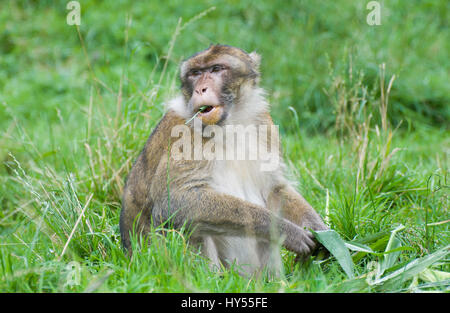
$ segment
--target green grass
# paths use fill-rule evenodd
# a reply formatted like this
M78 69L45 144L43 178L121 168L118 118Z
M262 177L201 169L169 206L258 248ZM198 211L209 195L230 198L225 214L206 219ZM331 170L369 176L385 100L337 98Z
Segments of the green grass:
M326 4L301 1L278 4L270 1L234 2L226 6L216 1L195 2L171 1L162 5L153 0L130 4L120 2L82 1L81 42L75 27L66 25L65 1L3 1L0 5L0 159L0 292L179 292L183 291L224 292L374 292L449 291L449 180L450 118L448 90L449 36L447 16L449 5L446 1L383 2L382 26L370 27L365 22L365 4L352 1ZM281 126L284 152L293 180L298 182L298 189L345 241L368 247L375 253L351 251L355 278L349 278L336 258L312 260L302 267L295 263L293 254L283 250L284 276L278 279L240 277L235 269L211 272L207 261L187 244L188 233L171 231L163 237L158 229L151 232L152 245L135 245L136 252L130 260L122 251L118 226L124 180L143 144L163 113L163 102L175 93L178 85L176 74L178 61L212 43L226 43L262 53L262 85L269 91L275 122ZM386 279L378 284L372 283L377 274ZM392 235L392 231L401 225L406 227ZM74 276L71 265L81 270ZM397 270L408 270L401 275L394 275ZM394 74L392 88L387 87ZM71 277L78 283L70 285Z

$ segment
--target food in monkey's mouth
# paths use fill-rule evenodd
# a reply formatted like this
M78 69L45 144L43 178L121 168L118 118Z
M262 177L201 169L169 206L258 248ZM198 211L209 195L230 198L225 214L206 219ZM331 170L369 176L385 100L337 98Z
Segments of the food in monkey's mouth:
M214 109L214 107L212 106L202 106L199 110L198 112L200 112L200 114L203 113L207 113Z
M204 105L199 108L199 110L184 124L188 124L191 121L196 117L198 116L204 123L209 125L217 123L220 119L221 118L223 109L221 105L217 106Z
M223 115L223 107L222 105L219 105L215 106L202 106L202 110L198 115L198 117L202 120L203 124L210 125L212 125L218 123L221 119Z
M213 107L209 106L203 105L205 106L201 106L197 112L188 120L184 123L187 124L191 121L198 115L207 109L207 108L211 108ZM209 109L210 112L211 109Z

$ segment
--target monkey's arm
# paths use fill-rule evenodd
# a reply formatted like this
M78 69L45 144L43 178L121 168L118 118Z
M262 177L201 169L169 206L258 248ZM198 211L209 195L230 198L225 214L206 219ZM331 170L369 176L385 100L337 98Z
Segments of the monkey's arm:
M309 254L315 245L310 232L279 216L262 207L229 195L219 193L207 187L193 188L187 192L170 192L170 205L166 192L157 194L165 194L165 197L158 197L154 199L153 216L154 221L164 222L170 214L174 214L174 227L181 227L185 221L201 234L213 234L244 236L253 236L271 241L276 239L277 232L284 237L283 245L289 250L302 255ZM171 212L166 212L169 205Z
M299 226L316 230L324 230L328 229L317 212L312 207L292 186L282 184L273 188L268 198L268 206L273 210L279 211L283 217Z

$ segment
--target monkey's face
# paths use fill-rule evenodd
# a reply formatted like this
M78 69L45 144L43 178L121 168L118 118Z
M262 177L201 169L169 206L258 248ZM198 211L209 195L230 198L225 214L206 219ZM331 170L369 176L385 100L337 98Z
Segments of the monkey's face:
M226 119L228 113L232 106L239 101L240 93L240 87L245 82L250 82L255 83L258 76L257 63L252 57L240 49L234 47L219 45L215 45L193 56L181 64L180 75L182 86L182 91L189 111L194 115L201 119L203 123L208 125L219 124Z

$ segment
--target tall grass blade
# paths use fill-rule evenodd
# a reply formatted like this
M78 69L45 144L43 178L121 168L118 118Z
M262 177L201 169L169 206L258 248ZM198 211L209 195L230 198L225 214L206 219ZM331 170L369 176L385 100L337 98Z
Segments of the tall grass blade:
M338 234L338 233L333 230L327 230L325 231L312 231L315 237L337 260L349 278L354 278L354 265L348 249L345 243Z

